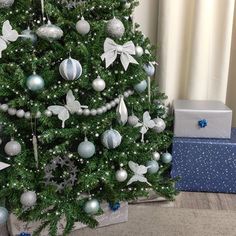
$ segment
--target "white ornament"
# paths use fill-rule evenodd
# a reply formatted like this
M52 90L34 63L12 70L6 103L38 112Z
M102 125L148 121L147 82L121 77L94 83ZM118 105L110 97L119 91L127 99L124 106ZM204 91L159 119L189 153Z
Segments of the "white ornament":
M127 171L121 168L121 169L116 171L116 175L114 176L116 176L116 180L119 182L123 182L126 181L126 180L128 176Z
M153 129L156 133L160 133L164 131L166 127L166 125L163 119L159 118L156 118L154 119L155 125L153 128Z
M146 174L148 169L149 168L143 165L138 165L138 164L131 161L130 160L128 164L130 168L134 173L133 177L128 181L127 185L129 185L133 183L134 182L139 182L148 183L146 184L151 185L148 181L146 177L144 177L144 174Z
M21 153L21 146L19 142L12 140L10 141L5 145L4 150L6 154L12 157L13 156L15 156Z
M19 118L23 118L25 115L25 111L23 109L19 109L16 113L16 116Z
M160 160L160 154L157 152L155 152L152 154L153 160L158 161Z
M82 74L82 67L79 61L74 59L70 57L69 58L62 61L59 67L59 71L62 77L66 80L75 80L79 78Z
M13 5L14 1L15 0L0 0L0 8L7 8Z
M139 120L137 116L133 115L132 115L128 117L128 123L129 125L134 127L135 126L138 124Z
M81 19L82 20L79 20L76 24L76 28L77 32L81 34L81 35L85 35L89 33L90 29L90 25L84 18L83 16Z
M114 17L114 18L108 21L107 26L107 31L108 35L114 38L120 38L124 35L125 31L125 28L122 22L118 19Z
M37 201L37 196L35 192L31 191L28 191L26 192L21 195L21 200L20 198L21 204L25 207L31 207L35 205Z
M8 20L3 23L2 32L2 36L0 36L0 59L2 56L2 50L3 52L6 48L7 50L7 44L11 42L15 42L18 38L19 36L17 31L12 29L12 27L9 21Z
M60 106L56 105L52 106L49 106L48 109L50 111L55 115L58 115L58 117L62 122L62 128L66 127L65 126L65 121L69 119L70 118L70 114L73 114L77 112L82 108L89 108L86 106L84 106L79 103L79 101L75 100L75 98L73 94L72 90L69 90L66 97L66 105L64 106Z
M143 121L142 123L138 122L138 124L134 127L141 127L140 132L142 135L141 143L142 142L144 142L144 136L151 127L151 129L154 128L155 124L154 120L152 120L148 111L146 111L143 115Z
M6 163L2 162L0 162L0 171L4 169L9 167L10 165Z
M141 57L142 56L144 52L142 47L138 46L136 46L135 51L136 51L136 55L137 57Z
M127 123L128 117L128 111L124 101L124 97L122 96L120 96L120 100L116 110L117 120L120 123L118 124L125 125Z
M101 140L103 145L107 148L110 149L114 149L118 147L121 143L122 139L122 137L119 132L113 129L112 129L105 131L102 136Z
M98 76L94 81L93 79L92 85L93 89L98 92L100 92L104 90L106 86L106 84L104 80L100 78L102 77Z
M104 61L105 59L106 67L107 69L117 58L118 54L120 55L120 59L125 71L127 70L130 63L136 64L140 64L134 59L134 57L130 55L135 55L135 46L131 40L123 45L119 45L115 43L112 39L108 38L107 37L104 43L104 52L101 56L102 61Z

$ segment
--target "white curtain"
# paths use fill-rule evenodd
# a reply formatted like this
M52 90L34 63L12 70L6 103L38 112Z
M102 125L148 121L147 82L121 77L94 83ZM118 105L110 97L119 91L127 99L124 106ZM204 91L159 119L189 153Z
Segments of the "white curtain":
M219 100L227 103L236 111L236 83L235 79L228 79L236 76L236 56L232 57L232 49L236 55L236 42L232 43L233 35L234 10L235 0L159 0L158 38L157 42L159 46L158 55L160 64L158 76L159 83L161 88L169 97L170 102L177 98L186 99L198 99Z

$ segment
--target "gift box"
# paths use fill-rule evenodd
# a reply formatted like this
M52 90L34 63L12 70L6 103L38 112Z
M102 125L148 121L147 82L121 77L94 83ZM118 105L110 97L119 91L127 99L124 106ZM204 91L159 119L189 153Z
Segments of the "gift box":
M232 193L236 193L236 186L235 182L236 176L236 128L232 129L231 139L202 139L180 138L174 138L173 143L173 161L171 174L173 178L180 177L180 180L176 184L176 188L179 190L190 191L213 192Z
M174 131L174 136L177 137L207 138L230 138L231 133L232 115L232 111L225 105L221 102L217 101L204 101L182 100L175 100L174 103L174 114L175 118Z
M95 217L98 222L99 222L99 226L97 227L101 227L119 223L127 222L128 220L128 203L126 202L122 202L119 209L115 211L112 211L107 203L101 204L101 208L103 209L104 213L103 215L97 216ZM16 216L13 214L11 214L8 221L8 229L11 236L16 236L23 232L26 233L30 234L32 236L33 232L41 225L41 222L25 222L18 220ZM58 235L62 235L64 229L66 225L66 221L65 219L61 219L61 220L58 224ZM87 226L79 222L77 222L74 226L74 231L82 228L87 227ZM49 228L45 228L40 235L41 236L48 236L50 235L48 229Z

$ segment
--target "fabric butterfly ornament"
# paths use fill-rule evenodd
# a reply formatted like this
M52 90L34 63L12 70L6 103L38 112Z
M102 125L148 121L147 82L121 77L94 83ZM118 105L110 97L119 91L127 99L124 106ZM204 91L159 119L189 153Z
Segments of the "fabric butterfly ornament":
M58 115L58 117L62 122L62 128L66 127L65 126L65 121L69 119L70 118L70 114L73 114L77 112L82 108L88 108L88 106L81 105L79 101L75 100L75 98L73 94L72 90L69 90L66 97L66 105L62 106L57 105L49 106L47 109L53 113L54 115Z
M144 142L144 136L147 132L150 129L154 128L156 125L154 121L152 120L148 111L146 111L143 115L143 121L142 123L138 122L138 124L134 127L141 127L140 132L142 135L141 143L142 142Z
M3 23L2 32L2 36L0 36L0 58L2 58L2 50L3 52L6 48L7 50L7 44L11 43L9 42L14 42L18 39L19 35L17 31L12 29L12 27L9 21L10 20L8 20Z
M134 176L128 181L127 185L129 185L133 183L134 182L141 182L146 183L151 186L151 185L148 181L146 177L144 177L144 174L146 174L148 169L149 168L143 165L138 165L138 164L131 161L130 160L128 164L130 168L134 173Z

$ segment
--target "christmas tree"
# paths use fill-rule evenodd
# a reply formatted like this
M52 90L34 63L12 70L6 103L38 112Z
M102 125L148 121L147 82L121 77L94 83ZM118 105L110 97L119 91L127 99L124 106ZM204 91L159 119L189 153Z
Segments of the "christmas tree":
M0 199L5 199L5 207L0 208L0 223L5 223L7 215L6 208L25 221L42 220L42 225L37 232L49 225L51 235L57 235L57 223L64 215L67 222L64 234L67 235L72 229L75 222L80 221L94 228L97 224L94 215L101 214L100 203L107 202L114 211L121 201L128 201L143 196L147 196L151 189L171 200L176 193L173 180L169 175L171 156L168 152L172 140L171 121L163 102L167 97L157 89L156 82L149 79L155 74L155 57L149 41L132 21L132 13L138 2L134 0L88 0L84 1L68 0L46 0L0 0L0 23L2 30L0 37L0 112L2 147L0 159Z

